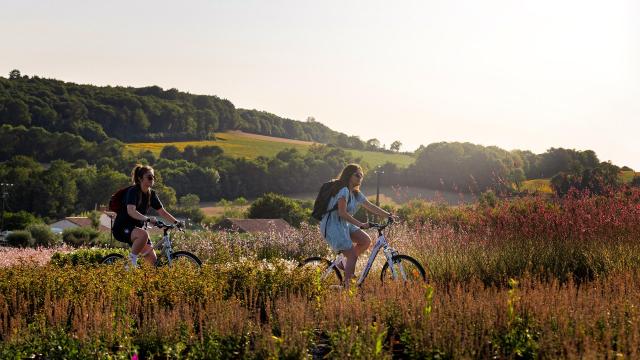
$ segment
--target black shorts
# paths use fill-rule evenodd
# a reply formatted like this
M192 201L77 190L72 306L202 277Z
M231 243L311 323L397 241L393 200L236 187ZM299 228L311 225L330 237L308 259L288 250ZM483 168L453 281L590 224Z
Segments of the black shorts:
M132 245L131 235L136 226L123 226L121 227L115 227L112 229L112 233L115 239L118 241L126 243L130 245Z

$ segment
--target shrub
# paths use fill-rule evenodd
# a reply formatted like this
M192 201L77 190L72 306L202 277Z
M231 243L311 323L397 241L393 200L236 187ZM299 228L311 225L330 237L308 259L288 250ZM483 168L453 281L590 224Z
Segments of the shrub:
M30 225L27 229L30 233L34 240L34 245L37 246L52 247L50 246L60 245L61 241L60 237L59 237L54 234L49 226L42 224L37 225Z
M278 194L268 193L257 199L250 207L248 213L248 218L260 218L273 219L282 218L290 224L296 227L299 227L302 221L310 216L310 211L303 209L301 205L294 200Z
M9 234L6 239L9 245L15 247L33 247L35 242L30 232L25 230L17 230Z
M34 215L28 212L24 211L14 212L16 213L8 212L4 212L4 230L22 230L26 228L30 225L35 224L42 223L42 221Z
M51 263L58 266L73 265L73 266L80 265L85 265L98 264L102 259L105 256L112 253L119 253L127 257L128 251L124 249L105 249L91 248L89 249L81 249L68 253L57 252L51 256Z
M125 248L129 249L130 245L119 241L112 237L111 233L100 232L96 238L92 240L90 245L94 247L103 248Z
M83 227L79 227L75 228L69 228L64 230L63 235L63 241L64 243L74 247L90 246L94 240L98 237L100 233L96 230L91 228Z

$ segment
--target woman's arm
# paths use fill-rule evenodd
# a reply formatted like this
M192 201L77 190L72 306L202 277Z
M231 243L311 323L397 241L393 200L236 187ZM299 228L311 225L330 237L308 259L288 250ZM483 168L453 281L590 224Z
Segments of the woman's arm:
M157 210L157 211L160 216L171 221L172 223L176 223L178 221L170 213L166 211L164 207L161 208Z
M366 210L379 216L383 217L387 217L392 216L392 214L379 207L372 203L367 199L366 198L362 205Z
M343 219L361 228L367 228L368 224L367 223L363 223L354 218L353 216L348 213L346 199L341 197L338 201L338 215Z
M127 214L132 218L136 220L143 221L145 221L149 218L137 211L136 206L137 205L128 204L127 207Z

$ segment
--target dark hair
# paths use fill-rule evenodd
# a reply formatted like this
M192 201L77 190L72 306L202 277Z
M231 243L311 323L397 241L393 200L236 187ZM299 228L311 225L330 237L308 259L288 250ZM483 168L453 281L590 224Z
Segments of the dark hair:
M139 188L142 193L142 189L140 185L141 181L140 180L148 173L155 170L151 166L147 165L136 164L132 171L132 180L133 184ZM147 196L147 210L150 206L151 194L151 189L149 188ZM141 196L137 204L139 205L141 200Z
M140 179L142 179L144 175L154 170L151 166L147 165L136 164L136 165L132 171L131 175L132 177L132 183L135 185L140 185Z
M335 182L331 192L331 196L335 196L343 187L348 187L350 179L355 172L359 171L363 172L362 167L357 164L353 163L348 165L343 169L338 177ZM354 188L353 191L356 195L360 192L359 187Z

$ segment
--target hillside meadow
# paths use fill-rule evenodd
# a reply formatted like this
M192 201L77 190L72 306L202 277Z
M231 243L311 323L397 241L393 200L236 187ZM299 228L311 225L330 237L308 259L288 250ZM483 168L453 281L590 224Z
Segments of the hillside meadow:
M492 207L478 205L451 207L427 203L401 215L403 221L390 228L388 235L393 248L417 258L427 269L429 283L405 284L379 282L380 258L363 286L342 291L324 287L315 271L297 268L297 261L311 255L331 255L316 226L305 225L287 234L264 233L256 235L203 231L175 235L175 248L192 251L205 261L203 268L143 268L130 271L118 266L99 266L91 263L93 249L70 252L64 248L48 262L42 260L57 249L51 249L33 262L22 249L6 249L3 255L23 259L0 267L0 356L4 358L221 359L226 358L265 359L344 358L367 359L519 358L532 359L637 358L640 347L640 188L627 188L603 197L574 192L562 199L536 196L500 201ZM361 258L357 273L366 259Z
M247 133L236 131L216 133L216 141L210 141L151 142L137 143L130 143L126 144L126 149L136 153L145 150L149 150L158 156L164 146L173 145L182 151L187 146L217 146L223 149L225 154L232 157L239 158L255 159L259 156L273 157L279 152L288 148L294 148L302 152L306 152L313 142L301 141ZM368 151L345 149L346 152L350 153L355 157L360 157L370 165L368 166L374 167L389 162L396 164L401 167L406 167L415 161L412 156L405 154L398 154Z

